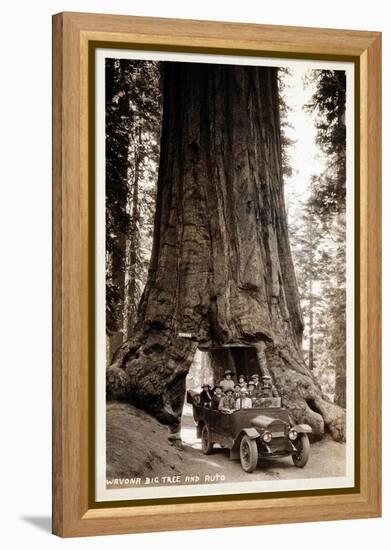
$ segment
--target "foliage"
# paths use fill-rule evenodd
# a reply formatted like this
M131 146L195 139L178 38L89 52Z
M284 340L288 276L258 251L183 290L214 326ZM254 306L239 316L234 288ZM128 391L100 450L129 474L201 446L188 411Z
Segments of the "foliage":
M291 216L290 235L295 267L305 322L304 347L307 362L314 371L322 386L323 392L339 404L345 407L346 331L346 222L345 216L346 174L346 137L345 118L346 84L344 71L313 71L309 81L315 84L315 92L306 108L314 115L317 132L317 143L327 159L325 171L318 176L312 178L308 198L297 207L297 211Z
M106 295L107 333L111 334L127 330L126 323L132 322L125 313L130 311L134 315L146 278L150 255L159 151L161 109L160 72L158 62L118 59L106 59L106 265Z
M346 98L346 71L321 70L311 71L312 76L310 77L315 84L316 90L311 100L306 107L315 117L315 123L317 131L317 142L327 159L327 168L323 174L316 179L316 192L312 195L311 199L320 216L325 220L330 214L344 211L346 188L346 124L345 120Z
M290 73L289 69L285 68L278 68L279 109L280 115L280 133L281 149L282 171L284 177L290 177L292 174L291 158L289 153L290 147L294 145L295 141L288 136L286 130L287 128L291 128L292 126L289 122L289 114L291 110L285 98L285 92L286 84L284 78L284 76Z
M296 213L290 226L290 237L305 326L304 339L304 352L307 363L314 371L326 394L334 400L336 376L344 377L346 360L346 294L345 271L345 214L333 215L333 219L328 219L327 230L321 222L319 213L310 201L300 204L299 209Z

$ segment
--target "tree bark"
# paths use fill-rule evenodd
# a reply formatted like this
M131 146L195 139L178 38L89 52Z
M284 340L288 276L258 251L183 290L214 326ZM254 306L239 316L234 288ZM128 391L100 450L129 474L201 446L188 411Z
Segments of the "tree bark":
M311 372L314 368L314 300L313 287L315 266L314 261L314 249L313 226L313 215L312 208L310 212L309 227L309 248L308 252L309 256L309 266L310 268L308 274L309 280L308 289L309 293L308 302L309 326L309 346L308 365Z
M310 423L316 433L323 433L326 425L336 439L344 438L344 412L323 398L320 388L303 361L301 350L303 323L289 242L282 182L279 108L276 69L270 68L184 63L169 63L165 68L163 124L153 249L148 280L140 303L134 336L121 347L107 373L107 397L127 399L152 413L175 434L179 431L185 392L185 379L197 346L209 350L217 379L223 367L240 364L240 369L270 373L284 403L297 421ZM227 362L221 360L221 353L226 354Z
M140 152L141 144L141 124L139 120L136 132L133 156L133 170L129 203L129 211L131 218L129 233L126 246L126 267L124 301L123 330L124 338L128 339L132 332L136 320L137 304L138 300L137 291L137 285L138 265L140 249L140 220L139 197L139 185L141 156Z

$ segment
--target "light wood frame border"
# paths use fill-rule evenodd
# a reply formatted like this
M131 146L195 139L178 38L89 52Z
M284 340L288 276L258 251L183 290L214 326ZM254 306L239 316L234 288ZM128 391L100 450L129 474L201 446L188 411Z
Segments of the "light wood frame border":
M376 32L289 27L74 13L61 13L53 17L53 533L62 537L153 531L221 527L355 518L378 517L381 513L381 386L380 357L381 211L381 88L381 34ZM246 499L177 503L136 506L93 506L89 497L91 474L89 450L89 393L91 389L88 366L89 360L89 226L90 222L89 203L88 127L89 122L88 81L89 43L98 41L137 44L152 48L201 48L212 51L297 57L311 56L321 58L351 57L359 68L359 85L360 108L356 121L359 125L359 267L360 294L357 298L360 311L359 349L359 485L354 493Z

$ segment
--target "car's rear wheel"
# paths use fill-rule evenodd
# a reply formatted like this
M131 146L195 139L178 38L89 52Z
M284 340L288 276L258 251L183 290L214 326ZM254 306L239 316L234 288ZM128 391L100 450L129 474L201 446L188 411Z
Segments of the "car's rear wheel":
M299 436L295 444L297 451L293 455L292 453L292 458L293 462L296 467L303 468L307 463L309 459L310 455L310 443L307 434L303 433L299 435Z
M254 471L257 465L258 459L258 449L257 444L255 440L251 439L246 435L244 435L240 443L240 459L242 468L245 472L250 473Z
M206 424L204 424L201 434L201 440L202 450L204 454L208 455L212 453L213 449L213 443L211 440L210 430Z

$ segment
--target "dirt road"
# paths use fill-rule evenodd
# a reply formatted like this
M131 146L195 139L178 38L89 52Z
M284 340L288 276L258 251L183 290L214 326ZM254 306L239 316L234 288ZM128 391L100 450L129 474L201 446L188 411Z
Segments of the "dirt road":
M211 455L206 456L201 451L200 441L196 437L196 432L191 407L186 404L182 420L182 431L183 449L167 446L167 429L150 416L127 404L121 403L110 403L107 408L107 479L111 482L115 480L140 478L143 485L147 477L156 479L154 485L158 486L163 476L180 476L183 480L187 476L197 476L204 481L207 475L212 483L219 481L218 476L224 475L226 482L257 480L262 481L344 476L345 472L345 458L346 446L327 437L311 445L311 457L304 470L294 467L291 458L259 461L257 469L251 474L245 474L238 461L229 460L229 451L217 447ZM110 485L117 489L122 485Z

